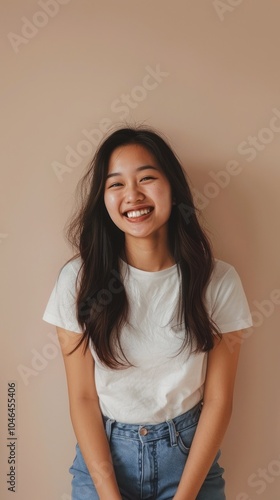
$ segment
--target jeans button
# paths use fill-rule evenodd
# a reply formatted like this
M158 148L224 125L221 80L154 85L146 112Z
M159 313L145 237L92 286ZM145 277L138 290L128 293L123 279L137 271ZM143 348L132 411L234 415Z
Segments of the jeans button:
M141 436L144 436L148 434L148 430L144 427L142 427L139 432Z

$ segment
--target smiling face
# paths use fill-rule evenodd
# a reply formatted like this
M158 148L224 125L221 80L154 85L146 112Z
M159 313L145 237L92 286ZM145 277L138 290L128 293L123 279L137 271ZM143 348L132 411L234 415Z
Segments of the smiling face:
M168 223L172 207L172 198L171 187L168 180L157 163L155 158L147 149L140 145L132 144L118 147L113 152L110 158L108 169L108 175L105 186L104 197L105 206L111 219L120 230L124 232L126 238L151 238L164 236L166 239Z

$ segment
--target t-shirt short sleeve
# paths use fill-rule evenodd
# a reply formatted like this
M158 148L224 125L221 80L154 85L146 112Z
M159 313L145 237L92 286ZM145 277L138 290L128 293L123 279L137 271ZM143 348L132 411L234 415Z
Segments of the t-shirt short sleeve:
M248 303L240 277L234 267L227 263L216 259L216 262L211 281L206 294L211 306L211 317L218 327L221 333L225 333L239 330L251 327L253 323Z
M55 284L50 296L45 310L42 319L50 324L78 333L84 333L78 323L76 315L76 306L75 302L76 294L76 280L80 264L79 258L67 263L62 269L58 276Z

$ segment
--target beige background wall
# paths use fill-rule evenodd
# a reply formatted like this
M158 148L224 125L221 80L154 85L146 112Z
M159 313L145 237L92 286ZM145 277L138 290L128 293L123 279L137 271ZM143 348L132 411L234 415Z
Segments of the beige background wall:
M185 165L213 242L216 256L233 264L241 275L255 323L243 345L236 385L234 414L222 448L222 463L226 470L228 500L277 500L280 494L279 389L279 339L280 281L279 198L280 110L279 29L280 7L277 1L237 0L216 1L196 0L120 0L16 0L7 3L1 0L2 63L1 124L1 193L0 250L2 267L1 276L1 462L1 498L25 500L70 500L70 476L67 471L73 459L75 440L69 419L64 370L56 342L55 329L40 320L60 266L72 255L63 236L63 227L73 206L75 186L99 140L109 126L125 122L147 124L157 127L168 136ZM5 476L8 472L7 387L9 381L16 381L17 398L16 493L8 492ZM92 129L91 142L86 137Z

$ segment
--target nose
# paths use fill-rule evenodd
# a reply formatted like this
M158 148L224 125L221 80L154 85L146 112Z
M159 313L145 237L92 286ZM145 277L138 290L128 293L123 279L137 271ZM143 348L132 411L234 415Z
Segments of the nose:
M127 203L134 203L138 201L143 201L143 200L145 197L144 192L143 194L139 186L140 185L134 184L132 185L128 186L127 187L125 195L125 199Z

